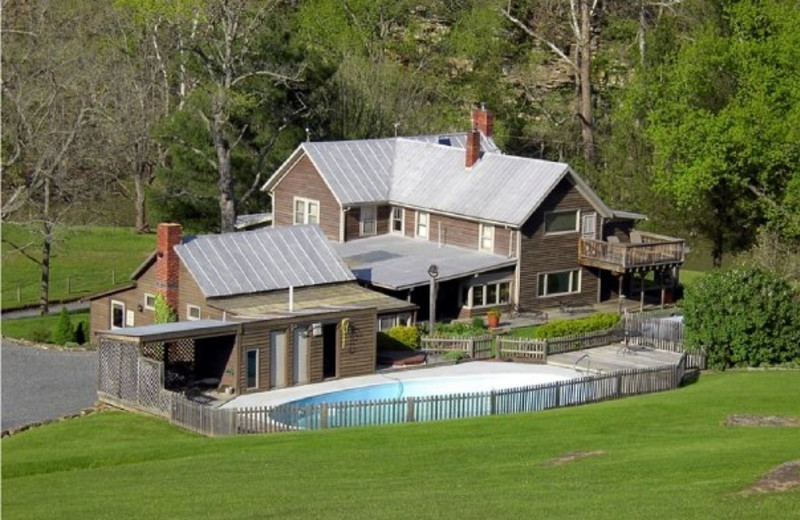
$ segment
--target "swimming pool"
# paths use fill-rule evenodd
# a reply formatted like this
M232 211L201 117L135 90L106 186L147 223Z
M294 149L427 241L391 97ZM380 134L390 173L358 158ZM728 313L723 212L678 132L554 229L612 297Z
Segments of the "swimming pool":
M550 370L537 372L529 370L509 372L396 379L391 376L381 376L386 382L313 395L283 403L270 412L270 419L292 428L312 428L371 425L415 421L422 421L479 416L514 411L529 411L549 407L548 403L567 398L564 388L552 388L553 383L574 379L578 374L569 370L562 370L560 374ZM535 398L535 391L542 394Z

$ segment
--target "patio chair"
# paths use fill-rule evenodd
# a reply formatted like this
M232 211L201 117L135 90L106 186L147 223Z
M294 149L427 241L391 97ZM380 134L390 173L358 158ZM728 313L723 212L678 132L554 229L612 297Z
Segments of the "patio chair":
M611 244L620 244L620 238L614 235L611 235L606 238L606 241Z
M630 240L632 244L642 244L643 240L640 232L633 229L630 233Z

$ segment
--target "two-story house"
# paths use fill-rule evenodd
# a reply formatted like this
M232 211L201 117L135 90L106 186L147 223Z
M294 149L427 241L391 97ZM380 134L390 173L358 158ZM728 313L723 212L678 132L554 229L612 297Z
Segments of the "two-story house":
M666 284L673 283L684 257L683 240L634 231L634 223L645 216L610 209L568 164L501 154L492 140L493 114L484 108L473 112L473 130L461 134L302 143L262 188L271 195L275 227L317 223L362 283L418 304L426 313L431 265L436 265L438 289L437 313L440 318L463 317L484 313L493 306L540 310L564 302L589 304L642 290L647 273L655 272L664 297Z

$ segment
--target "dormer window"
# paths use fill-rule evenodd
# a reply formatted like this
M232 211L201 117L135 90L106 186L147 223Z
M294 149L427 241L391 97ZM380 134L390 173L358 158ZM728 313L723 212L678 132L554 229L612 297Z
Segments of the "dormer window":
M371 236L376 234L376 210L375 206L365 206L360 208L360 236Z
M294 199L294 224L315 224L319 223L319 201L296 197Z
M481 251L490 252L490 253L494 251L494 230L495 232L494 225L480 224L479 248Z
M395 233L404 234L404 208L397 207L393 207L391 217L391 231Z

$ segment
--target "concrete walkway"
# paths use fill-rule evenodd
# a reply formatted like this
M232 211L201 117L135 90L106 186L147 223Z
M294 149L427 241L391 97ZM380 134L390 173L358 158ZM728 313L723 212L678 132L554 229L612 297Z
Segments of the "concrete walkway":
M606 373L620 370L637 369L677 365L683 354L648 348L630 346L627 349L623 343L615 344L559 354L549 355L547 359L549 365L558 366L572 369L577 366L580 370L598 373Z

